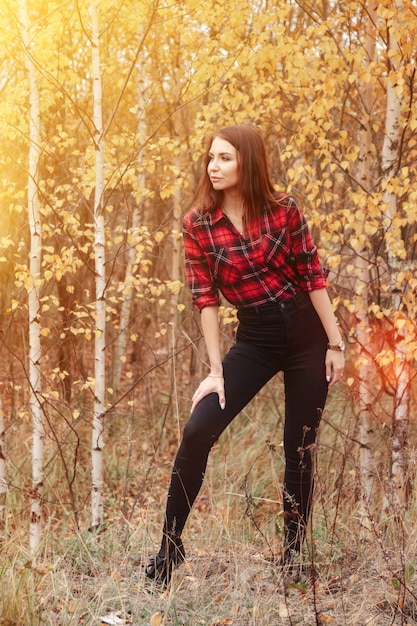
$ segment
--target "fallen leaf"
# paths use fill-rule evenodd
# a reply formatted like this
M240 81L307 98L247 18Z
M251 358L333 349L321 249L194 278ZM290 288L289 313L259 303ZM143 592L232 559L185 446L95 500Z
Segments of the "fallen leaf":
M124 622L122 619L115 615L109 614L111 615L99 617L101 618L100 619L101 624L106 624L112 626L114 626L124 624Z
M128 625L132 623L130 619L130 618L125 619L114 613L104 616L100 617L100 620L101 624L105 624L109 626L124 626Z
M158 612L153 615L152 616L150 620L150 626L160 626L162 621L162 616L160 612Z

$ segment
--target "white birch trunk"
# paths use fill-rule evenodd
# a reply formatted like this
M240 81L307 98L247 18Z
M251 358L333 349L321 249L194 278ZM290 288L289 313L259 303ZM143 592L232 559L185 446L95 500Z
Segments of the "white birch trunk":
M115 348L112 381L112 388L116 398L119 389L122 370L123 358L125 356L129 335L128 333L132 307L132 301L134 296L133 283L133 270L137 257L136 247L134 244L135 237L139 227L139 210L137 205L132 210L132 221L130 229L127 239L128 246L126 272L125 270L124 282L127 292L123 293L123 301L121 307L119 326L119 333Z
M371 535L370 513L372 509L372 496L374 492L375 466L373 458L374 440L374 431L370 412L373 402L373 397L370 380L372 364L370 360L366 362L364 358L360 358L357 370L359 382L359 406L360 428L359 439L361 444L360 453L360 480L362 492L360 512L361 532L361 540L369 540ZM354 262L356 269L357 314L358 318L356 337L360 352L365 354L370 336L369 319L368 314L369 288L371 281L369 266L369 252L367 246L357 248ZM362 97L364 112L359 140L360 152L358 174L359 182L365 190L370 190L373 182L371 179L372 145L371 118L374 97L372 83L364 83L362 89ZM365 71L375 59L376 24L376 6L372 1L369 7L366 28L365 53ZM362 226L364 231L365 222Z
M133 288L123 295L119 326L119 335L116 343L112 381L112 385L115 397L120 387L123 359L125 355L129 336L128 330L131 316L134 292ZM133 285L133 269L137 260L137 252L135 244L135 240L139 227L140 220L139 211L140 201L136 201L133 208L132 221L130 232L130 238L128 235L128 244L129 248L127 256L127 264L124 283L127 285ZM138 135L141 141L145 141L146 127L144 120L139 122ZM138 177L137 185L139 190L145 189L145 174L141 173ZM138 161L139 170L141 169L143 158L140 150ZM140 89L144 92L146 88L144 78L140 82Z
M180 199L181 194L179 187L177 187L174 198L173 216L171 229L172 247L171 279L174 283L178 283L180 279L180 260L181 256L182 226ZM174 399L176 408L178 409L178 387L176 366L177 362L175 354L176 352L177 334L178 320L178 290L174 289L171 295L170 302L171 345L171 353L172 373L174 389ZM178 442L180 441L181 433L181 426L179 418L179 410L175 410L177 418L177 432ZM181 171L181 164L177 162L177 171Z
M115 397L119 389L123 362L129 337L129 323L131 318L134 293L133 289L123 295L123 300L121 310L119 328L119 335L116 343L112 381L113 388ZM135 243L140 223L140 219L139 208L141 204L141 198L136 197L136 201L133 209L130 239L128 236L128 243L129 247L125 277L125 285L133 284L133 269L137 262L137 252ZM138 83L138 103L147 101L147 91L149 84L145 63L142 61L138 64L140 77ZM143 151L140 149L137 164L140 173L137 180L137 190L143 193L146 187L146 177L142 167L143 165ZM144 116L138 120L138 141L145 145L147 134L147 126L146 117ZM152 17L149 23L149 28L152 21ZM138 55L136 60L140 59Z
M178 190L175 195L175 205L173 209L173 215L171 232L172 244L171 275L171 280L176 283L180 280L180 266L181 252L182 230L181 226L182 222L182 214L179 202L180 202L180 191ZM178 292L176 289L171 296L171 319L175 331L178 312Z
M40 329L41 234L41 227L38 192L38 172L40 153L40 100L35 68L30 51L29 25L28 20L26 0L19 0L19 16L22 40L25 48L25 65L28 73L29 89L29 130L30 134L28 176L28 212L30 235L30 278L28 290L29 336L29 362L30 408L32 420L32 483L29 543L30 552L33 558L40 543L44 469L43 464L43 451L45 434L41 398L41 379L40 362L41 358Z
M4 416L1 395L0 398L0 541L4 538L5 526L5 513L7 490L6 461L5 458L5 431Z
M385 509L391 508L402 507L406 504L407 480L407 445L409 424L410 388L409 369L405 356L404 348L400 344L402 337L400 331L396 329L394 339L394 361L395 387L392 430L391 435L391 455L386 497L384 504ZM396 175L400 157L401 119L401 98L392 79L392 75L389 75L387 85L386 117L385 124L385 135L382 152L382 168L384 180L388 181ZM392 295L391 306L394 311L399 311L402 300L402 295L398 290L398 275L401 269L401 259L402 251L396 238L390 236L390 225L397 212L397 195L387 189L384 195L387 252L389 269L391 274L391 291ZM402 2L396 2L397 18L391 28L388 40L390 45L388 53L392 66L391 72L397 71L401 56L394 33L398 25L398 17L402 11Z
M92 498L91 525L93 529L98 527L104 522L103 501L103 424L105 408L105 326L106 322L105 301L105 235L103 205L104 177L104 147L102 105L102 89L100 59L100 40L97 7L94 0L91 0L90 8L91 12L92 36L93 102L94 139L95 143L95 176L94 219L95 287L96 306L95 311L95 384L94 407L92 430Z
M357 370L359 382L359 397L358 402L359 406L360 428L359 438L360 442L360 481L362 493L361 495L360 510L361 541L369 540L371 536L371 530L370 516L373 509L373 500L375 477L375 466L373 454L374 446L374 431L372 420L371 409L373 405L373 395L371 390L372 364L370 356L369 361L365 362L364 358L360 358ZM355 264L357 273L357 283L365 285L357 303L357 312L358 322L356 335L359 348L365 351L370 337L368 311L368 286L370 282L369 264L367 258L367 251L363 250L360 255L356 256Z

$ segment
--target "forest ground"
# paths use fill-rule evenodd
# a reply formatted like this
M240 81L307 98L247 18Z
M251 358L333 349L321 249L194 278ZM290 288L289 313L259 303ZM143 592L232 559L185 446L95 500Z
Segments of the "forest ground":
M3 542L0 570L0 625L7 626L130 624L137 626L251 626L306 625L363 626L408 625L417 624L417 581L413 571L416 563L417 528L414 505L392 517L379 514L381 493L376 491L375 509L369 511L370 531L365 542L361 531L358 468L357 424L343 396L342 386L330 401L323 419L318 446L315 505L308 536L306 559L314 560L315 581L287 582L274 558L279 558L282 541L281 497L282 457L282 413L278 405L267 410L264 396L233 423L211 454L205 483L185 530L186 562L176 571L171 586L163 591L145 580L144 569L148 558L157 550L171 462L177 443L167 427L157 449L150 444L151 432L141 438L135 462L128 467L122 446L113 445L118 439L114 432L106 450L106 525L98 533L89 533L88 524L75 531L70 510L64 517L60 508L48 509L41 548L34 567L27 552L27 518L9 501L7 529ZM136 478L128 480L127 473L135 471ZM84 518L88 519L88 500ZM385 444L381 435L381 450Z

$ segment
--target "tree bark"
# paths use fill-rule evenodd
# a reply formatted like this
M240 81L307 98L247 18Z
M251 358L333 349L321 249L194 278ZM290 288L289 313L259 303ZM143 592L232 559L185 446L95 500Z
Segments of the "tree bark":
M362 494L360 516L362 541L370 539L371 530L370 517L374 490L375 472L373 453L374 445L374 431L370 409L373 403L372 384L372 360L369 355L369 340L371 336L368 313L369 289L371 282L370 271L369 246L360 244L355 252L354 263L356 270L357 315L358 321L356 335L357 342L359 349L359 359L357 368L359 392L358 404L360 423L360 479ZM359 140L360 150L358 172L358 180L365 191L371 190L373 183L371 170L372 156L372 136L371 125L374 96L372 83L368 82L363 84L361 88L362 104L364 109ZM372 1L369 6L366 27L364 70L367 70L375 58L376 28L376 3ZM364 213L361 233L365 233L366 214Z
M97 8L95 1L90 2L92 34L91 40L92 50L93 92L93 109L95 156L94 232L95 276L95 385L92 433L92 486L91 509L91 528L98 528L104 522L103 499L103 452L104 440L103 436L105 405L105 393L106 389L105 378L106 373L105 364L106 299L105 290L106 286L105 269L105 235L103 197L104 187L104 149L102 99L102 86L100 62L100 38Z
M177 187L174 198L174 203L171 230L172 251L171 264L171 279L174 284L180 282L180 267L182 231L182 217L180 205L180 189ZM175 355L177 343L178 321L178 290L174 288L170 298L170 313L171 335L171 352L172 374L174 389L174 393L175 407L178 408L178 383L177 360ZM180 441L181 433L181 427L179 421L179 411L174 411L177 418L177 431L178 441ZM178 171L180 171L180 165L178 162Z
M137 235L139 227L139 208L135 205L132 209L132 220L130 230L127 234L127 245L128 247L126 268L124 278L125 291L123 295L123 300L121 306L118 333L114 354L114 359L112 377L112 387L115 398L119 392L121 378L123 361L125 356L129 337L129 325L131 317L132 304L134 297L133 278L134 280L133 271L137 257L136 247L134 241Z
M4 538L5 524L5 513L7 490L6 463L5 458L5 431L3 407L1 397L0 398L0 541Z
M40 98L35 66L30 48L29 23L27 11L26 0L19 0L19 16L22 39L25 53L25 64L28 76L29 90L29 133L28 194L28 213L30 236L30 258L28 287L29 339L29 361L30 409L32 420L32 478L29 546L33 559L40 544L44 471L43 460L44 437L45 436L41 392L41 371L40 367L41 357L40 294L41 272L41 248L42 242L38 190L40 152Z
M382 152L382 171L386 190L384 194L385 218L385 234L388 263L391 279L391 309L394 315L401 310L402 294L398 287L399 283L399 274L402 268L402 249L396 237L391 235L391 225L399 208L397 194L390 190L389 182L398 172L400 160L401 134L401 97L397 88L395 76L400 68L402 56L396 37L399 33L400 16L403 10L402 1L395 2L396 15L389 29L389 45L388 54L390 65L387 86L385 134ZM406 356L406 350L400 328L396 325L394 319L394 382L395 386L392 427L391 434L390 467L388 477L385 508L392 511L403 508L406 504L407 491L409 410L410 406L410 371Z

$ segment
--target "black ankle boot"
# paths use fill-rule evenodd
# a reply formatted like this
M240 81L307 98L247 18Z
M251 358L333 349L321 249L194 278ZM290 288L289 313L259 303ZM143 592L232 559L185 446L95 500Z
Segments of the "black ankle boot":
M302 557L298 551L289 550L285 550L281 562L282 568L282 572L284 579L287 583L298 583L304 580L306 581L311 578L311 574L309 566L305 563L303 561Z
M309 578L309 567L303 562L302 553L302 545L305 534L305 526L297 512L284 512L284 544L281 564L284 578L288 582L297 583L304 579Z
M171 579L173 568L181 564L185 559L185 550L180 536L170 535L164 537L160 551L154 556L150 558L145 570L147 578L154 580L158 584L165 586L169 584Z

